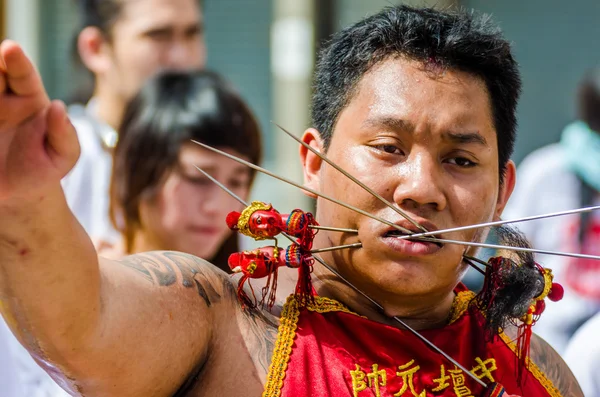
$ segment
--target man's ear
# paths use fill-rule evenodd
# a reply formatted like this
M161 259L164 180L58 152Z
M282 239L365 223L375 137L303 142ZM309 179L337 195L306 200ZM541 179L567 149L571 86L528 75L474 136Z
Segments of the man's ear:
M504 173L503 183L500 186L497 199L496 210L494 216L494 221L500 220L501 215L514 189L516 181L516 167L513 161L509 160L507 163Z
M110 58L108 52L108 43L105 37L97 27L88 26L81 31L77 39L77 49L83 63L92 73L97 74L106 73L110 66Z
M304 185L314 190L320 191L320 170L323 163L322 159L304 146L300 144L300 157L302 162L304 179ZM301 140L306 143L319 152L323 154L323 143L319 132L313 128L309 128L304 133ZM310 193L306 193L309 197L316 198L314 194Z

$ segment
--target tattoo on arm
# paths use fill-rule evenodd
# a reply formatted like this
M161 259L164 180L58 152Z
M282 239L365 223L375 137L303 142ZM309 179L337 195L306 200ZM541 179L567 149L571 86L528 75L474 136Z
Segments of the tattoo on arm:
M579 385L571 371L567 365L557 352L546 342L534 334L531 341L531 359L542 371L560 392L565 397L583 397L583 393Z
M159 286L169 286L178 283L187 288L195 288L199 296L202 297L208 307L220 301L223 296L230 296L233 292L233 287L229 279L224 275L216 271L212 272L208 270L211 264L197 257L183 253L166 251L168 252L153 252L135 255L124 258L120 263L136 271L152 284ZM218 292L214 287L219 285L223 286Z
M278 319L270 313L257 308L255 309L245 309L243 313L249 328L249 333L254 341L250 346L250 355L263 371L265 375L267 374L274 349L278 328Z

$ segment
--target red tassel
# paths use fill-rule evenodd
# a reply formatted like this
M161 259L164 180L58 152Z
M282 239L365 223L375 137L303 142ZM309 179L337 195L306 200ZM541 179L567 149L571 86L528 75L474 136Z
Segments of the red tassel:
M522 376L528 368L532 330L533 325L538 321L540 316L545 308L545 303L543 300L539 300L530 306L527 313L521 321L517 328L517 344L516 348L517 356L517 383L521 384L522 380Z
M305 306L310 303L314 303L314 290L312 286L311 274L313 269L312 264L313 258L308 258L303 260L303 264L300 266L298 274L298 281L296 286L295 295L297 301L299 302L300 306Z
M242 308L249 308L253 309L257 306L256 302L257 300L253 289L251 284L249 284L253 297L252 299L250 298L244 289L244 286L250 277L247 275L243 275L238 284L237 293L238 300L240 301Z
M488 260L489 265L486 270L483 286L477 297L477 303L479 308L483 313L487 313L494 303L498 292L503 286L504 283L503 278L504 274L503 270L509 262L509 259L502 257L495 257ZM492 333L491 337L495 337L496 333Z
M276 300L276 291L277 287L278 271L275 269L273 272L269 273L266 285L262 288L262 297L260 305L264 307L264 301L266 296L268 296L267 302L266 304L268 309L271 310Z

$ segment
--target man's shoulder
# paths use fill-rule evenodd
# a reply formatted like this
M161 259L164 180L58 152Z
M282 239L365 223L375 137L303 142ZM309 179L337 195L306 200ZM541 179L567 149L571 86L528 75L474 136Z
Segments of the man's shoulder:
M531 341L530 358L532 362L536 364L539 368L560 392L562 396L569 397L583 397L583 393L574 375L562 357L542 338L534 334Z
M542 338L534 333L532 335L529 356L530 362L532 362L547 379L551 381L553 386L557 389L563 397L584 397L580 387L576 379L566 363L560 355L555 351L553 347ZM512 341L517 340L517 328L513 325L508 325L503 331L506 336Z

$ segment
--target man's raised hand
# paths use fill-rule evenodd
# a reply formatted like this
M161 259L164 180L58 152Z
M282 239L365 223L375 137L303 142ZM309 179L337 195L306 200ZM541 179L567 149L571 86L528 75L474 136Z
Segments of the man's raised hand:
M48 97L39 74L34 66L17 43L7 40L0 44L0 200L34 198L47 189L58 186L61 180L74 165L79 155L79 146L75 131L67 117L65 105L59 101L50 101Z

